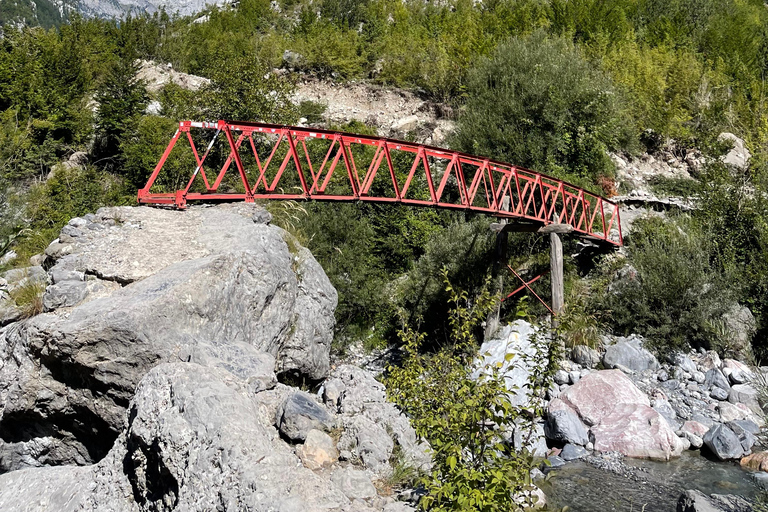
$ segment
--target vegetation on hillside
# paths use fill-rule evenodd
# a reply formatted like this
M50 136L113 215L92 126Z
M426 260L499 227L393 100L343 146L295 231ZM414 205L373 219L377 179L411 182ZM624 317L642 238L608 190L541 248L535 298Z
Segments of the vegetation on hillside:
M607 194L614 191L614 169L606 152L655 152L672 140L676 149L701 149L708 162L693 182L658 181L656 189L696 194L699 208L689 213L638 221L623 256L615 254L592 262L566 258L568 309L560 324L568 343L597 344L600 330L645 334L659 351L699 346L729 350L723 315L737 303L748 306L758 321L753 344L758 358L768 356L768 228L766 203L768 180L768 12L762 0L445 0L240 0L235 7L210 8L204 16L173 18L162 12L117 20L85 19L72 15L65 24L44 0L35 14L24 0L0 4L0 251L16 250L15 265L42 251L69 219L105 205L131 204L182 118L230 118L294 124L301 114L315 123L323 106L288 102L298 72L341 81L362 79L412 90L432 101L444 103L458 125L451 146L543 171ZM509 449L502 428L531 417L510 407L498 370L488 368L488 379L471 379L475 337L492 298L486 286L495 251L488 218L469 214L392 206L281 203L269 205L276 221L313 252L339 292L336 348L361 339L370 347L402 343L404 364L391 370L389 392L435 449L435 471L422 479L430 493L421 505L443 510L509 510L517 506L511 498L529 485L531 457ZM170 85L151 95L136 75L138 58L152 60L212 80L195 93ZM509 263L531 278L546 269L548 244L540 235L510 234ZM749 169L728 168L717 160L728 147L716 139L725 130L743 138L753 155ZM173 154L157 187L168 192L179 188L195 165L191 157ZM40 310L38 289L15 298L31 315ZM553 367L542 367L533 384L543 390ZM88 155L85 166L61 163L81 150ZM335 128L370 133L376 128L353 123ZM543 316L543 307L523 302L526 315ZM502 313L512 317L520 303L509 300ZM146 113L151 100L160 102L160 116ZM565 255L576 253L575 241L566 239ZM535 286L548 299L546 277Z
M85 19L73 16L66 22L36 20L43 28L3 26L0 57L0 240L29 229L12 243L21 261L43 248L67 219L105 204L132 204L136 188L143 183L180 118L237 118L292 123L305 111L317 116L315 105L292 106L288 101L297 71L342 81L362 79L410 89L452 108L459 127L450 145L554 174L604 193L612 192L613 167L605 151L654 151L671 138L678 148L700 148L711 162L699 177L702 208L682 219L648 223L628 243L628 263L636 268L641 285L601 297L601 287L592 287L590 300L576 297L581 314L619 332L644 332L661 345L712 344L710 337L720 311L736 301L749 306L758 319L757 349L768 346L766 230L763 199L768 125L765 78L768 65L768 12L760 0L622 0L608 3L595 0L452 0L438 4L412 0L243 0L235 7L210 8L204 18L173 18L162 12L116 20ZM311 205L291 214L290 228L320 259L340 293L339 338L366 338L370 346L395 341L399 323L394 312L405 307L409 326L427 329L434 340L448 338L446 300L436 271L445 264L452 282L475 295L491 267L493 241L487 219L456 213L369 206ZM153 95L135 77L137 59L151 59L213 80L197 94L170 85ZM753 154L752 167L741 173L712 162L726 149L715 138L723 130L743 137ZM546 244L535 236L515 235L509 261L533 273L544 266ZM161 188L174 191L188 174L192 160L172 156ZM90 164L75 169L59 164L77 151L87 151ZM678 280L665 280L660 273L673 267L686 271ZM150 99L161 103L161 116L145 113ZM569 282L588 269L569 262ZM354 131L374 129L358 125L342 127ZM677 292L659 288L671 282Z

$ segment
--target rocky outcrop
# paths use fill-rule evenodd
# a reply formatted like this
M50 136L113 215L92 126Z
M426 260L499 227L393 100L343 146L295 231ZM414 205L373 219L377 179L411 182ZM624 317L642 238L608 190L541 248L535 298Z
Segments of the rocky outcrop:
M620 367L628 368L633 371L640 372L649 369L654 370L659 368L659 364L654 355L643 347L643 340L636 336L625 338L618 338L615 343L607 347L603 360L605 367L610 369Z
M400 138L413 135L417 141L433 145L443 145L448 136L454 129L454 122L450 119L451 111L449 106L429 102L408 91L382 87L362 82L339 84L329 81L306 78L297 84L296 89L291 99L296 104L307 101L322 104L325 108L322 114L322 124L339 125L355 120L376 127L379 135Z
M6 473L0 475L0 511L93 511L122 512L187 510L366 511L409 512L413 507L379 494L374 483L392 474L390 460L399 446L400 463L427 470L432 462L428 446L419 442L407 419L386 398L385 388L369 372L355 367L340 366L325 383L325 391L315 395L277 381L283 375L309 383L327 376L330 367L328 351L336 296L325 275L306 250L287 247L282 230L268 225L269 216L255 206L221 207L175 212L142 208L102 210L97 215L74 220L48 252L51 286L90 281L112 284L109 290L87 290L47 313L0 329L0 461ZM153 252L140 249L154 239L161 241Z
M723 495L713 494L709 496L697 490L686 490L680 497L677 504L676 512L752 512L753 508L751 504L741 497L732 495Z
M372 510L366 501L378 496L364 470L354 473L355 478L347 477L349 469L339 467L332 475L313 472L302 465L293 448L281 440L271 418L263 414L244 381L222 369L205 367L190 363L166 363L153 368L140 382L127 415L125 429L107 456L96 465L85 467L36 468L0 475L0 509L4 511L123 511L156 510L296 510L317 511L331 509L343 511ZM387 501L383 500L375 507L381 509Z
M0 467L4 471L42 464L85 464L99 460L110 448L122 426L124 413L140 379L154 366L164 362L185 361L223 367L248 379L255 390L274 386L275 376L293 374L313 381L327 376L336 293L319 265L305 249L292 254L279 228L255 222L252 217L260 209L241 205L236 207L194 208L184 212L145 208L108 208L84 219L74 219L48 252L53 283L46 293L44 302L63 284L86 285L76 297L54 311L8 327L0 333ZM80 276L91 276L90 282L110 283L96 291Z
M718 141L730 144L731 147L721 160L726 164L741 169L745 169L747 166L751 158L751 153L746 147L744 140L731 133L725 132L718 135Z
M683 443L676 435L663 416L650 407L640 404L621 404L613 409L611 413L602 418L601 422L591 429L595 450L605 452L616 451L626 456L634 458L644 458L656 460L668 460L672 457L680 456L684 448Z
M391 403L386 401L386 392L384 386L374 378L371 373L352 365L341 365L332 371L331 376L324 384L323 396L326 404L339 413L339 420L343 429L338 445L341 460L360 460L366 468L381 476L388 476L391 469L389 463L397 446L401 465L418 470L427 470L431 468L431 453L428 445L418 440L407 418Z

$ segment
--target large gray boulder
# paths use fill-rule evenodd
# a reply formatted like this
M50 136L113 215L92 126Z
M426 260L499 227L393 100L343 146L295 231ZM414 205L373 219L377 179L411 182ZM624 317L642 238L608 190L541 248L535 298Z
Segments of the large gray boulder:
M677 512L752 512L753 508L751 504L743 498L735 495L721 495L713 494L708 496L698 490L687 490L679 498L676 509Z
M569 406L559 399L554 399L549 404L547 410L545 427L545 433L547 438L558 442L576 445L585 446L589 443L588 431L576 412Z
M360 510L344 493L350 491L345 480L336 485L329 475L318 474L304 467L290 445L283 442L274 427L266 423L245 382L225 370L188 363L173 363L156 366L140 382L126 416L125 428L107 456L97 465L82 467L33 468L0 475L0 510L7 512L69 512L124 512L186 510L267 510L285 511ZM357 496L364 492L355 487Z
M706 372L705 377L704 388L711 391L713 387L717 387L726 392L726 398L727 396L727 392L730 391L730 385L727 378L723 375L722 371L718 368L711 368Z
M718 141L730 143L732 147L721 159L724 163L740 169L746 168L752 155L746 146L745 141L732 133L725 132L718 135Z
M633 336L626 338L618 338L616 343L607 347L603 359L604 365L608 368L624 367L636 372L641 372L648 369L654 370L659 368L659 364L654 355L643 347L642 339L637 336Z
M737 435L727 426L723 424L716 424L704 435L703 442L711 452L721 460L738 459L750 452L745 452L744 448L741 441Z
M141 378L153 367L164 362L183 361L223 367L249 379L254 392L274 386L275 374L296 375L310 382L327 376L337 294L318 264L305 249L289 248L284 230L251 220L258 207L244 205L171 211L143 207L104 209L89 219L73 219L72 223L81 233L69 240L50 271L57 285L78 280L80 275L92 276L94 282L111 284L113 292L100 296L87 294L80 303L9 326L0 335L0 472L44 464L88 464L105 456L121 429L125 411Z

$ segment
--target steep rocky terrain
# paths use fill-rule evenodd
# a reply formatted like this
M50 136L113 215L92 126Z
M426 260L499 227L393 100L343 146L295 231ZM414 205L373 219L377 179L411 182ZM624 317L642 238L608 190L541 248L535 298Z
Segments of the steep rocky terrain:
M328 359L337 294L313 257L279 228L270 225L269 213L253 205L222 206L198 207L184 212L145 208L111 208L71 221L46 251L45 268L31 267L22 278L48 284L43 299L47 312L0 327L0 473L0 510L383 510L401 510L391 497L380 496L374 483L392 474L390 463L397 446L403 464L427 468L431 458L403 416L385 400L384 387L363 370L343 365L331 371ZM326 380L320 395L309 394L279 381L310 384ZM19 285L15 280L5 277L5 287Z

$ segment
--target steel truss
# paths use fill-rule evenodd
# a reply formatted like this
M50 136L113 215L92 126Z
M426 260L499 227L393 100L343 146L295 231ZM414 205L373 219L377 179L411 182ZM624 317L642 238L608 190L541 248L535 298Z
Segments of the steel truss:
M618 204L561 180L509 164L446 149L386 138L310 128L221 120L217 122L182 121L144 187L138 191L138 202L144 204L162 204L184 209L189 201L276 200L360 201L465 210L536 224L564 223L573 226L576 235L619 246L623 244ZM195 162L194 169L185 187L174 192L152 192L153 187L180 138L187 138ZM201 156L198 151L192 130L215 133ZM211 182L204 166L214 153L219 154L218 170ZM503 196L509 196L509 209L502 208ZM226 177L234 163L234 176ZM248 170L243 161L247 158L250 163Z

